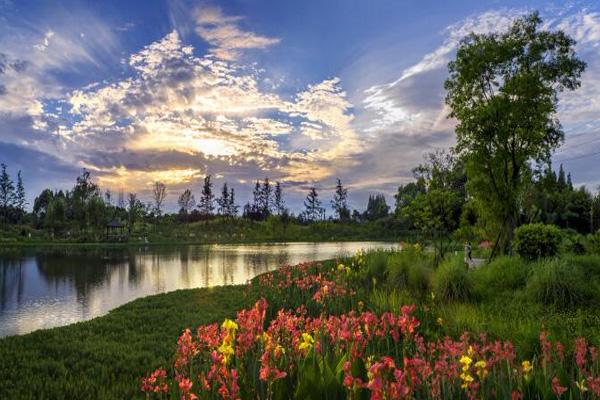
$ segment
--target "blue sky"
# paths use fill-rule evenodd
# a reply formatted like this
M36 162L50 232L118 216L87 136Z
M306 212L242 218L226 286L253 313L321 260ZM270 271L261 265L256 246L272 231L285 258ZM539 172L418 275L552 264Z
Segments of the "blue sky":
M327 202L337 176L350 188L351 206L363 209L368 193L385 192L391 204L397 186L412 179L411 170L426 153L453 145L453 121L446 118L442 84L459 38L469 33L505 29L513 18L538 8L549 29L563 29L576 38L578 54L589 64L579 92L562 95L559 116L566 131L566 141L555 157L555 163L564 162L576 182L594 188L599 184L600 142L600 7L594 2L462 1L172 1L32 1L0 0L0 161L7 163L14 174L21 168L30 199L45 187L68 188L82 168L88 168L103 188L138 192L144 197L155 179L167 182L170 205L187 186L198 194L203 174L212 174L219 185L225 181L237 188L241 201L246 201L253 179L267 177L284 182L289 205L297 209L309 186L316 185Z

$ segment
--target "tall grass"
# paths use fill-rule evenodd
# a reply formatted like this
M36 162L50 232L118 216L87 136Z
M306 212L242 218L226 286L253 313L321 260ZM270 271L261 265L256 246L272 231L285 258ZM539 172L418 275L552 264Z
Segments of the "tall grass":
M507 291L514 291L525 287L531 270L529 264L519 257L511 257L505 256L494 259L491 263L483 265L477 269L472 274L473 282L477 293L487 298L493 298L499 293Z
M433 261L431 257L427 255L413 251L405 251L391 253L388 258L387 271L387 281L388 285L394 288L398 288L407 289L417 296L429 293L431 284L432 265Z
M566 259L556 258L537 262L533 267L533 271L532 275L527 284L527 293L542 304L554 306L558 308L571 308L584 305L588 305L595 301L597 296L597 288L593 281L587 279L581 266L573 263Z
M459 301L468 301L474 298L474 290L472 280L464 264L462 257L454 256L443 262L433 274L432 279L433 290L436 296L441 300L446 302Z

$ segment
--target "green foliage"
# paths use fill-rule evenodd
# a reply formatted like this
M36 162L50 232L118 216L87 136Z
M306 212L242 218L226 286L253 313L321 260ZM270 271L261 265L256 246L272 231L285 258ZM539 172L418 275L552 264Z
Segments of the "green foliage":
M150 369L169 364L177 338L184 328L232 317L245 304L244 288L237 286L204 289L182 290L136 300L111 312L107 315L93 320L55 329L37 331L30 334L0 339L0 399L25 399L34 398L57 399L112 399L141 398L138 379Z
M531 174L530 167L533 161L548 160L553 150L559 146L564 135L556 115L559 91L578 89L585 63L576 57L574 49L576 42L562 31L545 31L538 12L516 19L507 31L469 35L461 41L455 60L449 63L449 77L445 83L447 93L446 102L451 110L450 116L459 120L456 127L457 143L456 150L466 160L469 192L480 205L486 219L500 227L500 249L506 251L510 248L514 228L517 224L522 196Z
M473 284L467 270L461 257L452 257L441 264L433 273L432 282L434 292L437 298L444 302L461 301L468 301L472 299L474 293Z
M523 225L516 229L515 234L515 249L518 254L529 260L534 260L539 258L550 257L554 256L558 253L562 238L560 230L556 226L538 223Z
M367 281L367 284L371 284L375 286L379 283L384 282L387 271L389 253L385 251L372 251L365 254L364 277Z
M561 253L568 253L572 254L581 255L586 252L586 245L587 245L585 236L572 229L568 229L562 231L563 236L561 244Z
M527 285L527 293L542 304L554 306L560 308L569 308L589 304L594 300L596 288L594 284L588 280L583 270L579 265L573 264L564 259L546 259L538 262L533 268L533 273Z
M419 295L428 294L430 289L431 269L433 262L432 258L422 252L410 249L391 253L388 258L387 273L387 283L394 288L402 288L410 290L415 295Z
M596 254L600 254L600 231L599 229L596 233L588 235L588 242L587 246L590 253Z
M502 292L511 292L523 288L527 283L531 268L524 260L519 257L513 257L504 256L494 259L491 263L483 265L472 273L472 279L477 293L489 298L495 297Z

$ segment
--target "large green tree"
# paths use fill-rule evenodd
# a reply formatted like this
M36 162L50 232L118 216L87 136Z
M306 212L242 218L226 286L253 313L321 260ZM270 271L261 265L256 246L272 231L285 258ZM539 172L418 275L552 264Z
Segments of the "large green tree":
M510 252L514 228L517 223L523 189L529 178L532 162L547 162L552 153L562 141L564 135L556 114L559 92L579 88L581 75L586 64L575 56L575 41L562 31L549 31L541 29L542 21L536 12L514 21L508 31L485 34L471 34L461 41L455 60L449 63L449 77L445 83L447 93L446 102L451 110L450 116L456 119L457 151L466 161L469 194L474 196L485 216L499 228L495 249Z

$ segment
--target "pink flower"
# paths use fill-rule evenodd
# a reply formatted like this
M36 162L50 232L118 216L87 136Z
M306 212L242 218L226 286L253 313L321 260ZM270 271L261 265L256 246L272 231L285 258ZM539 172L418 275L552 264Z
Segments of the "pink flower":
M567 391L567 388L562 386L561 385L559 379L556 377L554 377L551 384L553 393L558 397L560 397L563 393Z

